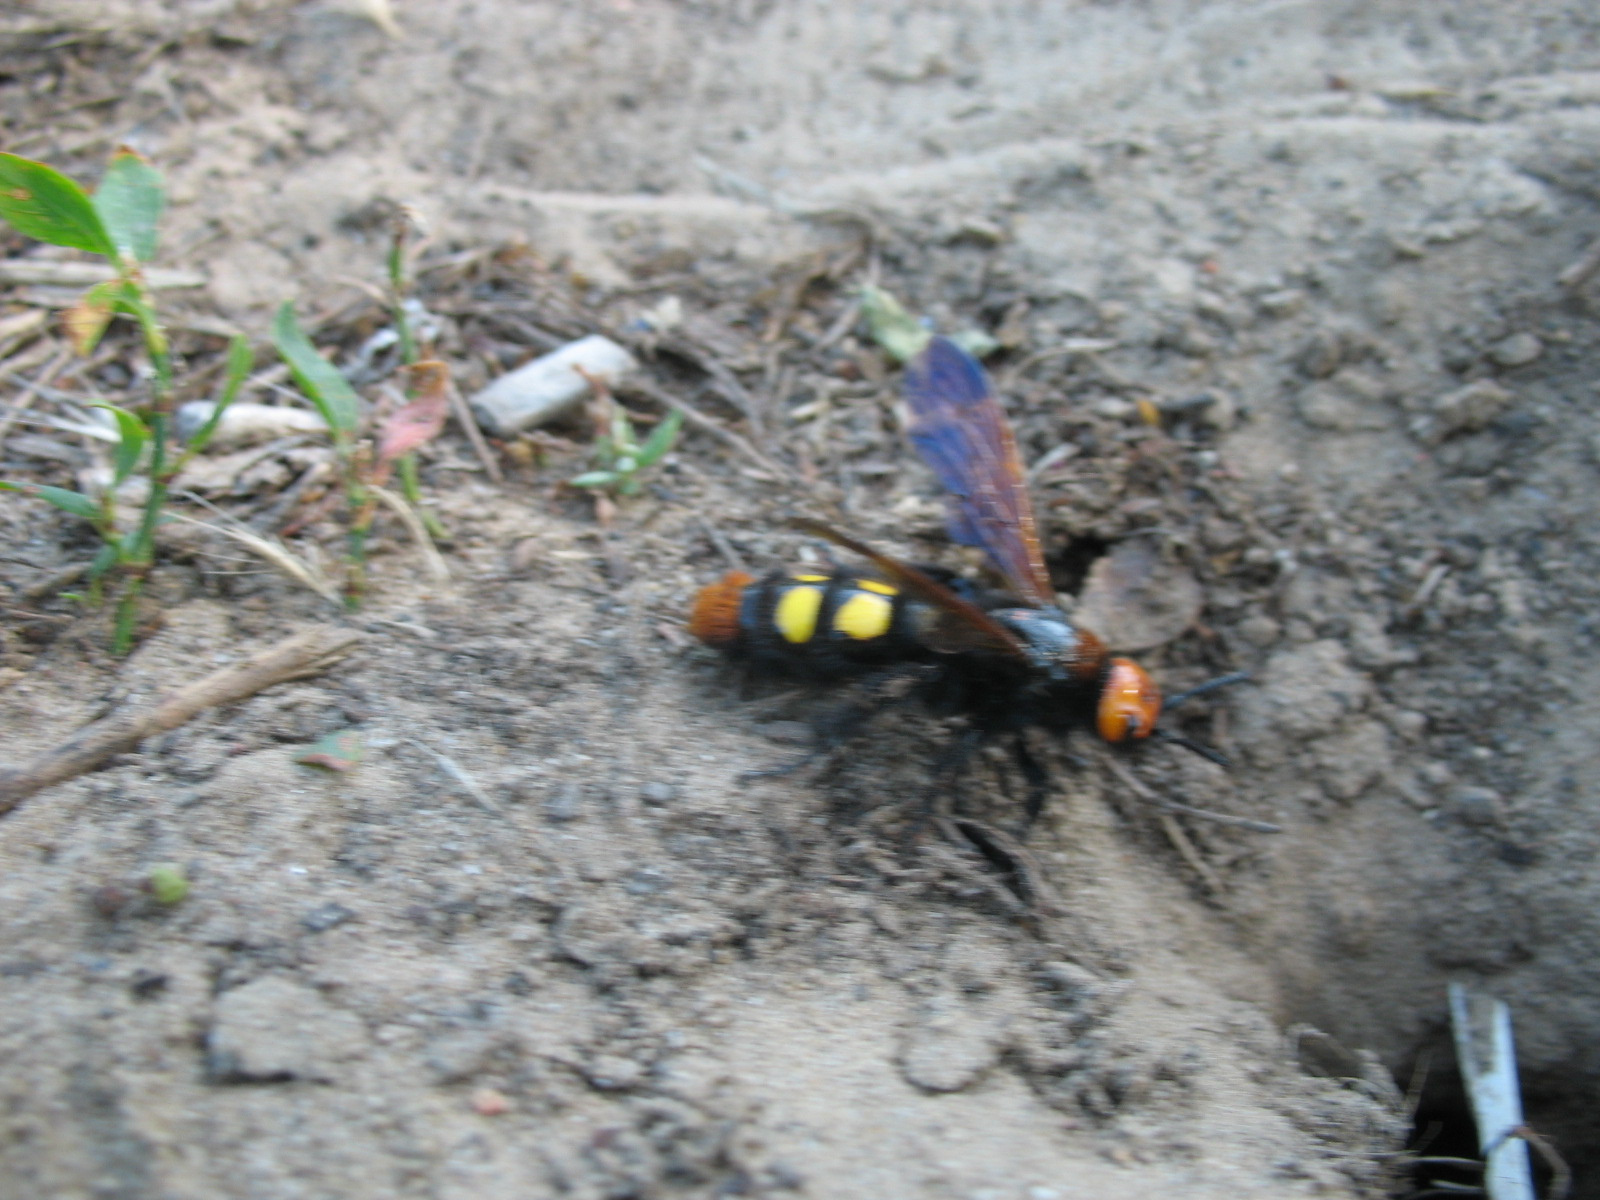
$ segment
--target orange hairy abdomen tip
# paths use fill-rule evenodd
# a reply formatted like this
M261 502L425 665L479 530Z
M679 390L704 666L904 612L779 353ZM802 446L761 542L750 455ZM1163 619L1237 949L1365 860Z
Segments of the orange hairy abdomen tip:
M720 580L702 588L696 596L689 620L689 631L694 637L711 646L721 648L731 647L737 643L740 635L739 619L744 590L755 581L753 577L743 572L731 571Z

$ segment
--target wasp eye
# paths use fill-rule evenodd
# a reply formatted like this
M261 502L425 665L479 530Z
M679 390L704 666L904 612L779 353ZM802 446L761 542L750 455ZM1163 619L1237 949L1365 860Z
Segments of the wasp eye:
M1097 716L1097 729L1101 737L1108 742L1117 743L1136 738L1148 737L1154 729L1161 710L1161 696L1158 688L1145 670L1127 658L1112 659L1099 702Z

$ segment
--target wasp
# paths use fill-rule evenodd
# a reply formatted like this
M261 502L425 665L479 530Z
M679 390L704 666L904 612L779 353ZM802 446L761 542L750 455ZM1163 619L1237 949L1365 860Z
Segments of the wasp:
M1166 700L1147 670L1128 658L1112 656L1101 638L1071 621L1060 606L1047 570L1014 434L988 377L978 362L948 339L936 337L907 365L903 391L912 416L908 437L947 491L949 535L959 543L979 548L1007 585L1005 592L985 592L949 572L897 560L820 521L800 519L794 525L867 561L870 571L845 566L780 568L759 579L735 570L696 593L688 628L701 641L753 666L826 681L912 666L920 668L922 696L936 713L965 715L968 729L956 760L985 739L1009 736L1029 787L1028 819L1038 816L1049 783L1046 773L1027 747L1026 732L1035 728L1058 734L1087 729L1114 746L1162 737L1221 763L1217 753L1161 728L1162 710L1245 677L1241 674L1222 677Z

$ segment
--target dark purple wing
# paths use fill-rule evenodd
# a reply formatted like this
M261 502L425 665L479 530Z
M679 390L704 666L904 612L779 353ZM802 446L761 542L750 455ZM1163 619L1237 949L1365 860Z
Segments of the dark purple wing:
M908 436L950 494L949 532L956 541L981 548L1020 598L1040 608L1054 603L1054 592L1045 566L1023 472L1010 426L981 364L950 341L937 336L906 368L904 390L913 417Z

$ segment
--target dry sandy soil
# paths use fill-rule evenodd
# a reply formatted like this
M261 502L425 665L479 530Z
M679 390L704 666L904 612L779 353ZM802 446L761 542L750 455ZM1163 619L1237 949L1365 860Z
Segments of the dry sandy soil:
M425 461L422 482L449 531L450 584L430 584L404 531L382 527L371 604L350 619L209 531L172 526L148 636L125 662L51 581L91 551L73 521L15 497L1 504L0 728L10 761L316 621L348 620L365 639L347 665L206 716L0 818L0 1194L43 1197L636 1197L762 1195L989 1198L1381 1196L1446 1176L1407 1155L1475 1152L1444 1020L1446 983L1467 981L1512 1005L1530 1119L1572 1162L1577 1197L1600 1197L1600 799L1595 690L1600 283L1557 281L1600 234L1600 11L1582 2L822 0L456 0L362 3L48 1L0 15L0 102L6 147L92 178L118 141L158 161L174 195L161 265L205 272L205 287L169 295L180 346L204 395L226 328L263 335L271 307L292 296L367 396L379 398L393 352L370 352L388 208L412 204L432 227L418 289L464 390L567 338L604 330L639 349L647 378L759 452L692 427L649 487L602 530L590 502L555 485L583 468L582 445L505 446L497 484L453 428ZM742 773L789 759L827 699L736 676L681 634L688 597L734 556L761 567L807 551L781 518L803 508L912 558L964 564L942 534L933 482L900 438L896 374L850 319L855 286L872 278L944 329L986 328L1037 492L1057 583L1171 688L1240 668L1255 679L1198 707L1181 728L1234 757L1229 771L1159 746L1120 761L1156 795L1281 825L1271 836L1152 807L1086 741L1048 749L1056 791L1026 840L1031 885L912 822L949 728L897 707L825 769L748 782ZM94 463L79 441L20 422L0 452L6 477L65 483ZM215 502L263 528L316 447L293 446ZM61 368L50 396L138 398L138 358L120 336L91 366ZM986 760L953 802L1019 833L1015 779ZM366 760L333 777L293 761L309 742L358 728ZM9 345L8 401L55 353L49 325ZM164 910L136 889L154 863L180 864L193 892ZM0 293L1 317L51 310L62 298L31 284ZM289 539L298 554L338 554L331 517ZM640 321L673 296L684 319L658 335Z

